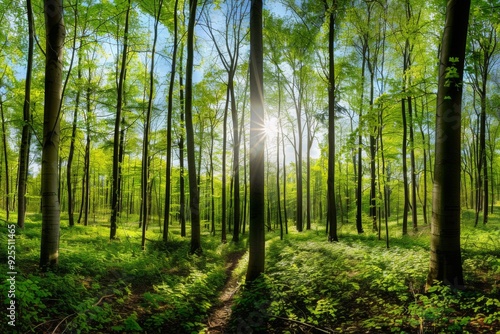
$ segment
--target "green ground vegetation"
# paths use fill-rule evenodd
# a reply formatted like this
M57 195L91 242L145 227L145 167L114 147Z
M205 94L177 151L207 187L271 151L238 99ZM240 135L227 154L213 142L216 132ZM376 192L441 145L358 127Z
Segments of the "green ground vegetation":
M493 214L487 226L473 227L473 213L465 211L462 232L463 258L466 286L464 290L453 290L438 283L426 293L424 285L429 261L429 228L423 225L418 232L402 237L397 221L391 222L390 248L373 232L357 235L354 226L342 225L339 230L340 243L327 243L323 227L314 225L312 230L299 233L293 230L280 241L278 231L267 232L266 274L251 286L244 286L244 281L247 257L243 257L233 273L243 286L236 294L228 333L472 333L500 333L500 218ZM62 221L60 244L60 264L57 272L41 273L38 269L41 216L30 215L25 229L16 232L16 291L17 315L15 333L204 333L208 316L229 275L225 264L233 255L247 249L246 235L239 244L221 244L219 236L210 236L208 230L203 233L203 254L189 256L189 238L181 238L175 222L168 245L163 243L159 227L150 227L147 233L147 249L142 251L140 245L140 231L136 223L121 224L118 231L118 240L108 241L109 229L104 225L66 227ZM0 279L4 309L8 305L7 258L6 254L7 232L6 223L1 222ZM0 333L13 333L4 318L0 323Z

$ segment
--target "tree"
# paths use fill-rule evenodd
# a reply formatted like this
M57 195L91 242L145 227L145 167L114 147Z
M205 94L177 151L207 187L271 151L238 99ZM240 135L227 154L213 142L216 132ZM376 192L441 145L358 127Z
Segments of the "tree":
M63 7L62 0L44 0L44 6L46 37L45 93L43 137L41 174L42 180L41 188L42 198L42 227L40 261L40 267L45 270L58 264L60 214L59 197L58 199L59 181L58 165L59 157L60 122L60 108L62 88L63 51L65 35L65 27L63 17Z
M473 9L480 12L475 14L471 23L470 36L470 50L472 61L470 65L471 69L472 85L475 94L479 96L480 103L479 122L479 141L476 176L476 205L475 226L477 226L481 209L483 212L483 224L486 224L488 220L489 201L488 176L488 163L486 147L488 82L495 64L494 56L497 51L498 41L496 23L498 19L497 10L492 3L480 3L482 7Z
M325 10L327 15L328 29L328 52L329 56L328 73L328 175L327 182L328 188L327 192L328 200L328 205L327 220L329 224L329 230L328 241L338 241L337 230L337 213L335 195L335 91L334 48L335 25L337 1L335 0L330 7L327 0L324 0Z
M31 132L30 128L31 116L31 84L33 64L34 38L34 25L33 12L31 0L27 0L28 35L29 44L28 47L28 55L26 71L25 90L23 109L23 122L19 162L18 191L18 219L17 224L20 228L24 228L26 205L26 186L28 174L29 154L29 147ZM9 210L7 206L7 212Z
M187 33L187 47L186 70L185 103L185 111L187 150L188 170L191 222L191 244L190 253L197 253L202 251L201 245L200 216L199 193L196 169L195 148L195 144L193 120L193 109L192 105L193 99L193 75L194 53L194 29L196 20L197 0L189 0L189 17Z
M74 196L73 189L72 168L72 164L74 155L76 138L79 106L81 91L80 87L77 87L74 110L73 113L72 128L70 142L70 146L67 161L66 172L66 176L68 203L68 214L69 226L74 226ZM78 20L78 1L74 5L74 26L72 48L72 58L71 63L73 63L73 59L76 51L76 47ZM81 55L80 56L83 41L81 39L80 42L78 55L77 84L81 83L82 78Z
M238 129L238 113L235 92L235 82L234 78L237 70L241 45L247 35L243 33L243 23L248 12L248 1L234 1L229 1L224 4L225 10L224 14L226 30L222 33L222 40L218 40L214 33L215 29L213 28L208 15L206 20L210 36L213 41L220 59L227 73L227 96L226 107L224 113L224 128L226 127L228 100L230 100L233 129L233 172L232 172L234 184L233 207L234 212L233 217L233 242L239 241L240 206L240 175L239 171L240 167L239 159L240 143L240 135ZM222 197L223 204L222 211L223 219L223 224L225 224L226 199L226 189L225 182L226 174L225 153L226 139L224 139L223 160L223 189ZM226 136L226 129L223 129L223 135ZM224 44L225 48L221 47L219 43ZM222 237L226 238L223 232Z
M177 14L178 4L178 0L175 0L173 16L173 33L174 37L172 55L172 61L168 94L167 115L167 131L166 170L165 199L164 224L163 225L163 241L167 242L170 218L171 186L171 174L172 170L171 166L172 154L172 131L173 97L175 77L178 45L178 18Z
M264 163L265 137L264 108L263 65L262 14L263 0L252 0L250 11L250 107L251 111L250 124L250 159L249 163L250 175L250 221L249 244L249 256L248 269L246 275L246 281L250 283L260 276L264 271L265 257L265 216L264 212L265 204L264 196L265 192Z
M4 106L2 96L0 96L0 116L1 124L2 140L3 152L1 153L5 162L5 201L6 219L7 223L9 220L10 202L9 198L10 194L9 183L9 173L8 154L7 137L5 123ZM0 163L0 168L1 170L2 163Z
M121 58L121 64L118 81L117 90L117 94L116 111L114 129L113 156L112 187L110 233L110 238L111 240L116 238L117 223L117 219L119 208L119 200L120 196L119 192L120 184L120 138L120 128L122 117L122 113L124 89L124 85L127 61L128 45L129 19L131 5L131 1L129 0L126 11L123 46Z
M151 122L151 117L153 105L154 91L154 73L155 63L156 47L158 35L158 27L160 20L163 3L163 0L159 0L158 8L154 7L154 14L155 18L154 27L154 33L151 57L151 63L149 75L149 95L143 134L143 147L141 183L142 191L142 215L143 219L142 232L142 249L145 250L145 242L146 230L148 222L149 207L147 198L149 193L148 192L150 183L149 176L149 165L150 161L149 150L150 142L149 142Z
M437 280L456 287L462 287L464 283L461 258L460 237L460 183L461 161L461 110L463 83L462 83L465 55L465 48L469 18L470 0L449 0L447 4L446 15L441 47L437 104L434 178L431 235L430 270L427 279L427 286L432 285Z

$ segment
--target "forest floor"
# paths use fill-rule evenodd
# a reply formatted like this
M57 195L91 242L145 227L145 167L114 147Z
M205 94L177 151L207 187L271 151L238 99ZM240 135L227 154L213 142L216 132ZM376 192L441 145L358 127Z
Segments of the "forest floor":
M220 304L216 305L212 310L211 308L208 318L206 332L208 334L221 334L225 333L229 321L231 317L235 294L237 293L240 287L240 277L233 273L242 257L247 251L239 251L230 254L227 260L225 273L227 278L223 289L219 297Z
M424 291L429 262L429 227L423 225L405 237L401 235L401 226L397 220L390 223L390 247L386 248L385 235L370 230L359 236L351 224L339 224L339 242L327 243L324 228L316 225L310 230L299 233L291 228L281 241L279 230L267 231L266 236L266 274L249 288L243 284L248 258L248 240L245 234L238 243L220 243L220 236L211 236L208 230L203 230L202 240L203 252L197 255L189 255L189 238L181 237L176 225L172 227L168 243L164 244L159 226L152 226L147 232L146 251L141 250L139 230L136 221L120 225L117 240L109 241L109 229L104 220L85 226L68 227L62 220L60 243L60 259L57 271L44 273L38 270L41 217L37 214L29 215L24 230L16 231L16 268L15 297L17 317L15 330L0 320L0 333L145 333L149 334L290 333L500 333L500 215L493 214L487 226L472 227L473 213L464 211L461 242L466 287L461 291L437 284L428 292ZM4 307L8 307L10 283L7 279L7 226L1 223L0 231L0 259L0 293Z

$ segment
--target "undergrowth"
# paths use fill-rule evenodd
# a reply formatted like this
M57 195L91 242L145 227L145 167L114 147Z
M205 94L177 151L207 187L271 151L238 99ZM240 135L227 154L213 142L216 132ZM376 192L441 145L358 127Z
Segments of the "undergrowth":
M456 290L437 283L426 292L425 285L429 262L429 235L424 232L391 240L391 247L386 249L384 240L379 241L375 234L356 235L352 232L343 233L338 243L326 243L324 234L313 231L288 234L283 242L276 238L267 241L266 272L258 281L247 287L238 295L231 323L233 333L445 333L500 333L500 237L499 225L493 225L474 229L465 227L462 236L465 278L467 285L466 290Z
M109 229L103 226L87 226L61 227L60 248L60 261L57 271L45 273L38 271L40 222L36 220L27 222L24 230L18 230L16 234L16 263L17 267L16 284L16 327L8 326L6 319L0 320L0 333L196 333L203 328L209 310L217 301L217 297L225 282L225 260L229 254L245 248L245 241L235 244L221 244L218 237L203 236L203 253L199 255L189 255L189 238L182 238L174 231L167 244L163 243L159 231L150 228L145 252L140 249L140 230L135 226L121 226L118 231L119 240L109 241ZM7 258L3 248L0 254L0 293L4 307L9 305L8 292L10 284L5 278ZM6 245L6 227L1 226L1 244Z
M462 231L463 262L466 284L466 290L456 290L436 283L427 293L424 286L429 264L429 232L426 226L409 236L398 235L400 228L392 222L390 248L371 231L359 236L351 226L345 225L339 229L339 242L327 243L324 231L320 228L298 233L293 230L280 241L278 232L268 232L266 236L266 273L250 286L244 286L236 296L228 333L500 333L500 228L493 215L490 225L472 228L464 224ZM117 240L109 242L107 226L89 226L61 227L59 268L55 272L41 273L38 269L40 242L40 219L31 215L24 230L16 231L16 328L7 327L7 320L0 321L0 333L204 333L208 314L218 302L217 298L227 279L226 261L231 255L246 249L246 235L239 244L221 244L218 236L203 235L203 254L189 255L189 238L181 238L174 227L167 243L162 242L159 230L152 227L148 232L145 252L140 248L140 232L135 224L120 226ZM7 256L3 246L0 252L0 292L4 308L8 305ZM232 273L243 283L247 255ZM0 228L0 242L6 246L7 229L3 224Z

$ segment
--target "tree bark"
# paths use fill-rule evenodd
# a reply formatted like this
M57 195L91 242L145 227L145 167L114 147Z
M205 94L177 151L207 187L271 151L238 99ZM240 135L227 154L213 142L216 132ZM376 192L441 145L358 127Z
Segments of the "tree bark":
M32 71L33 61L34 39L34 25L33 12L31 0L27 0L28 35L28 55L26 75L25 86L25 93L23 109L23 122L19 160L18 191L18 217L17 224L19 228L24 228L26 208L26 192L29 163L29 145L31 133L30 127L31 115L31 91Z
M59 248L60 208L58 197L59 186L58 171L60 128L60 108L62 88L63 51L65 35L65 29L63 17L63 7L62 0L44 0L44 6L46 37L46 53L44 107L44 116L41 175L42 181L41 187L42 199L42 226L40 260L40 267L44 270L57 266L58 262Z
M462 267L460 241L460 183L461 161L461 106L462 100L464 59L470 7L470 0L449 0L447 6L440 58L436 124L435 159L431 236L430 266L427 281L428 287L437 280L460 289L464 284Z
M190 200L191 226L191 242L190 253L198 253L202 251L201 242L200 220L199 199L199 192L197 178L196 167L193 116L192 97L193 85L192 81L193 77L194 47L194 30L196 18L196 12L198 0L190 0L189 3L190 8L189 13L189 17L187 33L187 48L186 71L185 102L186 138L187 142L188 178L189 178Z
M363 109L364 89L365 75L366 59L365 55L366 51L364 46L363 48L363 56L361 74L362 78L361 83L361 101L359 113L358 132L357 167L357 178L356 199L357 203L356 214L356 225L358 234L364 233L362 225L362 160L362 135Z
M7 139L5 125L5 118L4 114L3 101L0 95L0 110L1 124L2 132L3 154L5 162L5 203L6 217L6 221L9 222L10 202L10 191L9 184L10 186L9 173L8 154Z
M329 55L328 82L329 80L328 91L328 173L327 184L328 190L327 194L328 198L328 204L327 219L329 223L328 240L331 242L338 241L337 228L337 212L335 194L335 82L334 59L334 47L335 25L335 12L337 4L335 0L332 6L329 8L326 0L324 0L325 10L328 16L329 31L328 35Z
M164 220L163 227L163 241L167 243L169 230L170 218L171 188L171 175L172 167L171 169L172 151L172 131L173 97L174 84L175 78L178 43L178 18L177 14L178 6L178 0L175 0L173 15L173 20L174 26L173 37L174 37L171 64L170 80L169 83L167 113L167 131L166 168L165 202Z
M78 116L79 104L81 92L79 88L76 94L74 111L73 115L72 130L70 145L67 163L66 170L67 187L68 197L68 212L69 226L74 226L74 210L75 200L73 196L73 188L72 186L74 181L72 178L72 165L74 154L76 137ZM77 76L77 80L80 81L82 77L82 72L81 67L82 66L78 65ZM76 28L75 33L74 39L76 40ZM80 47L81 49L81 42Z
M265 256L265 231L264 196L265 192L264 163L265 136L264 107L263 64L262 14L263 0L252 0L250 12L250 104L251 108L250 127L250 215L249 256L248 269L246 275L246 282L250 283L254 281L264 272Z
M186 215L185 184L185 180L184 175L185 171L184 160L185 151L184 144L184 135L182 131L179 137L179 164L180 162L179 171L179 188L180 197L179 199L180 203L179 216L181 228L181 236L184 237L186 236ZM179 84L180 88L179 92L180 108L180 120L181 126L185 127L185 109L184 86L184 81L182 71L179 74ZM180 62L180 67L182 70L183 58L183 49L181 49Z

